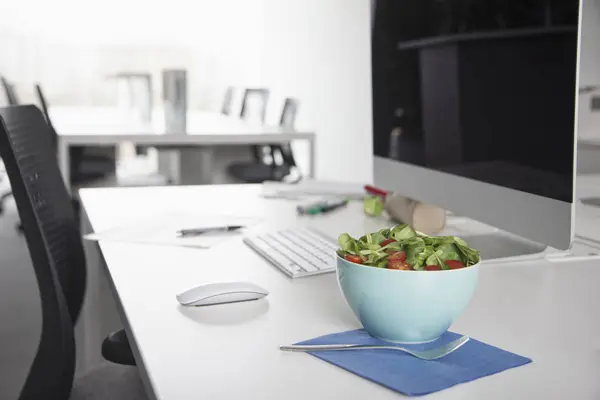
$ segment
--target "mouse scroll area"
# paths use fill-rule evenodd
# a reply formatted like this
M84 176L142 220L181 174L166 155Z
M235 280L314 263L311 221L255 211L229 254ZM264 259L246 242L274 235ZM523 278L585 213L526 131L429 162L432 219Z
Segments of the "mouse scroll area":
M194 302L189 305L194 306L204 306L221 304L234 303L244 302L249 301L254 301L264 297L264 295L251 292L236 292L230 293L220 294Z
M185 306L204 306L239 302L257 300L268 295L267 290L255 284L247 282L222 282L200 285L185 291L176 296L179 303Z

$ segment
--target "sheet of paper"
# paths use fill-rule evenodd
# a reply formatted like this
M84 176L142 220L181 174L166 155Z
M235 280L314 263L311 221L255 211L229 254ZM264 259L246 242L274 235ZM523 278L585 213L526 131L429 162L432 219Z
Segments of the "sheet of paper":
M93 241L110 241L160 245L190 247L207 249L221 242L231 238L244 236L247 229L257 225L261 222L260 218L243 216L223 215L213 215L183 214L172 214L160 215L142 221L132 222L110 229L85 235L83 239ZM177 231L184 229L193 229L227 225L241 225L246 228L235 231L207 233L191 237L177 237Z
M365 195L364 184L308 180L304 180L294 184L278 182L266 182L262 184L262 196L266 198L279 198L300 199L313 196L336 196L354 199L362 199Z

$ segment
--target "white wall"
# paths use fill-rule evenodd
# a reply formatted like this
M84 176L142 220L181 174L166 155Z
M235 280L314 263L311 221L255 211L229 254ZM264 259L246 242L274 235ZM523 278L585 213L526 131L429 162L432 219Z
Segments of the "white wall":
M372 176L371 97L370 52L370 0L264 0L264 43L261 60L261 76L263 84L274 91L275 96L295 96L301 101L296 127L314 129L317 134L317 174L318 178L348 181L370 181Z

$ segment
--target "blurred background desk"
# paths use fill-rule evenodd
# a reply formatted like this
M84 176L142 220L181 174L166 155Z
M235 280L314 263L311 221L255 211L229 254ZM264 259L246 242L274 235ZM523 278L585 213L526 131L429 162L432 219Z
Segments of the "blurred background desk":
M314 174L315 144L315 134L311 132L300 132L280 126L275 126L252 122L214 112L200 111L188 111L186 132L168 132L165 126L164 112L160 109L153 109L151 123L145 123L131 114L108 107L61 107L49 109L52 122L58 135L58 153L59 163L65 182L70 182L70 169L69 150L71 146L116 146L122 143L128 143L171 150L166 154L159 154L158 165L160 174L165 176L168 182L176 184L204 184L213 183L215 161L212 156L211 148L217 146L242 146L246 147L250 144L275 143L285 143L294 140L306 140L309 144L309 154L310 164L308 176ZM197 148L191 153L182 150L191 147L201 148L200 153Z

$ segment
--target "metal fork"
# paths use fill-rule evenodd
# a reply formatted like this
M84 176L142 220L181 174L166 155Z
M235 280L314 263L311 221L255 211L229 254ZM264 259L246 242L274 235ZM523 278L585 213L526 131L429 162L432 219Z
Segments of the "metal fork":
M286 345L280 346L280 350L285 351L308 352L324 351L375 350L394 350L407 353L417 358L430 361L441 358L455 351L469 341L469 336L462 336L454 341L438 347L426 350L414 350L398 346L390 345L373 345L351 344L338 344L316 345Z

